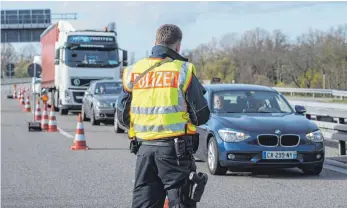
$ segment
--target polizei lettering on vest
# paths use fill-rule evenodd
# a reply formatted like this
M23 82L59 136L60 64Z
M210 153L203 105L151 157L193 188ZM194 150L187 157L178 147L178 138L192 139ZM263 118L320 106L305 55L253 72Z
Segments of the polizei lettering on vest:
M148 72L145 76L140 79L138 83L134 86L134 89L139 89L160 88L177 88L178 86L178 80L179 72L173 71L158 71L154 72ZM133 73L132 76L132 82L141 74L139 73Z

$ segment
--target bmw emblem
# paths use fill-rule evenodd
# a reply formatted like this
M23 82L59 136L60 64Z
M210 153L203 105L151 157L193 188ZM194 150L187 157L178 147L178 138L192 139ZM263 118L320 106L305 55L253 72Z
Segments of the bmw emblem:
M80 80L78 79L74 79L73 83L74 81L74 85L78 86L79 84L80 86Z
M277 135L281 134L281 131L280 130L276 130L275 133L275 134L279 134Z

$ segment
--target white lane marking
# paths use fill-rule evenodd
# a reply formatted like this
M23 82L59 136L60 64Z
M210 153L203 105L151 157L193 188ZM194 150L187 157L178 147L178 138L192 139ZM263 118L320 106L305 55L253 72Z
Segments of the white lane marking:
M60 133L66 137L71 139L75 138L73 136L62 129L58 127L57 129L59 130L59 134Z
M326 164L325 162L324 165L324 169L328 169L328 170L340 173L345 174L347 175L347 169L342 168Z

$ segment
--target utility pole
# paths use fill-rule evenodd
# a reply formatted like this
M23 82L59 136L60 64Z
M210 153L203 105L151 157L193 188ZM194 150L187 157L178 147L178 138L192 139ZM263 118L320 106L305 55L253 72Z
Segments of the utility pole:
M326 83L325 85L326 79L326 75L324 67L323 66L322 72L323 70L323 89L325 89Z

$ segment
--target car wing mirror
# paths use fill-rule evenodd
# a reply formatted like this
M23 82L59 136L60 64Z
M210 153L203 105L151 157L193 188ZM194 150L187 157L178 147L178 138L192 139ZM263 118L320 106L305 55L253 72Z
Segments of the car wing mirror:
M128 54L126 50L123 50L122 59L123 66L128 66Z
M295 105L295 109L296 113L301 114L307 113L306 112L306 110L304 106L299 105Z
M88 96L92 96L92 95L89 91L85 91L85 95Z

